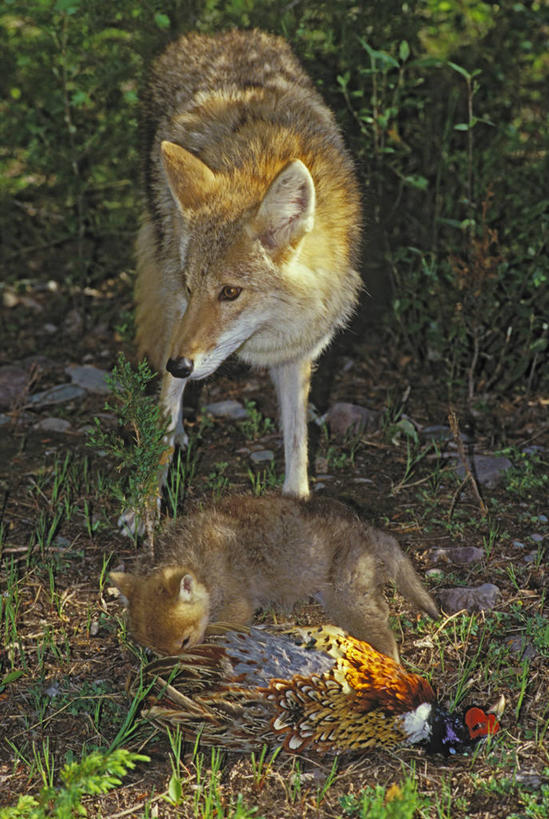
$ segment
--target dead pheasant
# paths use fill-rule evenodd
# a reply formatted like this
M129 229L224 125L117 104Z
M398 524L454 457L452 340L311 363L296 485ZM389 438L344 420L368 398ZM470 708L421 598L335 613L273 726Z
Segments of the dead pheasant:
M433 753L453 754L471 747L481 738L497 732L499 726L495 716L475 707L467 710L464 715L451 714L437 703L433 689L425 679L407 671L395 661L333 626L309 627L257 627L235 630L221 626L210 628L208 640L181 657L163 658L150 663L144 670L144 683L152 685L146 717L163 726L179 726L187 737L200 736L200 742L239 751L248 751L266 744L279 745L294 753L307 751L326 752L362 751L377 745L390 747L403 743L419 745Z

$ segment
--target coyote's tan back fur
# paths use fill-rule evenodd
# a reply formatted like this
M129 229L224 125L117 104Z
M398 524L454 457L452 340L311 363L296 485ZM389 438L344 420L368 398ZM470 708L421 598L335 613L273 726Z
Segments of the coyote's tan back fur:
M316 593L320 594L328 619L383 652L398 659L396 643L388 624L388 609L383 594L383 583L392 579L404 595L432 616L437 616L437 607L421 583L409 559L405 556L394 538L363 523L342 504L327 499L304 501L274 496L261 497L229 496L211 507L192 514L167 530L159 546L159 560L155 567L147 570L145 564L138 573L112 573L111 578L128 602L129 625L135 639L161 653L176 654L199 641L208 622L221 620L239 624L249 623L257 607L274 604L288 610L296 602Z
M353 168L333 116L283 39L257 31L233 31L212 36L190 34L173 43L155 63L142 101L142 128L147 207L137 244L136 324L139 353L163 374L162 401L173 425L169 443L185 441L179 407L186 378L206 378L233 351L249 364L270 368L280 404L286 459L285 493L307 496L306 410L311 364L350 315L356 303L361 280L355 270L360 228L359 192Z

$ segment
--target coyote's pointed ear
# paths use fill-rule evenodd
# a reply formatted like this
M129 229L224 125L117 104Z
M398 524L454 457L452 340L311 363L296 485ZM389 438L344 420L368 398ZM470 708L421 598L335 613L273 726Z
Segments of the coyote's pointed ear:
M163 163L170 189L175 200L182 211L191 211L201 204L206 197L214 190L217 184L216 176L204 162L181 146L164 140L161 145L161 151Z
M123 605L127 607L132 597L135 586L135 578L133 574L122 572L111 572L109 575L109 579L112 584L117 587L120 593L120 598Z
M179 598L182 602L192 603L195 596L195 581L194 577L190 574L185 574L180 581Z
M269 253L273 255L289 246L295 246L303 236L313 228L315 208L315 186L309 170L300 160L294 160L286 165L275 178L266 193L252 224L252 229Z

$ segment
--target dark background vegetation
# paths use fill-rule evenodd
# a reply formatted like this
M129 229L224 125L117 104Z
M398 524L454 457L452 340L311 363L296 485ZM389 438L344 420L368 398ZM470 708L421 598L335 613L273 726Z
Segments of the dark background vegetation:
M547 671L548 636L542 528L547 524L547 353L549 318L549 114L549 7L546 2L458 0L318 0L116 0L4 0L0 10L0 259L2 266L0 365L25 364L38 353L49 360L32 376L29 393L65 379L65 364L85 361L110 370L120 349L132 356L133 245L141 207L137 100L147 64L179 32L257 26L286 36L340 121L363 185L365 225L362 259L365 293L351 328L330 350L316 377L313 399L322 412L336 399L370 404L384 416L383 426L346 446L328 437L313 441L311 469L336 476L325 492L355 501L371 521L395 531L422 571L434 566L430 545L477 545L485 555L477 566L444 568L439 585L497 583L503 596L495 612L462 613L432 624L417 620L398 597L391 600L407 664L432 678L447 701L473 697L480 703L504 692L511 706L490 755L451 762L381 752L341 768L334 786L329 767L281 759L258 776L256 762L232 759L223 767L188 752L180 765L172 743L130 718L123 684L138 664L126 636L118 602L107 595L107 570L121 558L130 566L138 550L116 530L117 507L110 486L120 477L112 463L87 447L82 429L97 415L108 428L103 396L92 396L56 411L72 423L72 438L32 431L41 410L21 399L0 429L2 507L0 521L0 704L7 742L0 745L0 806L59 782L59 769L93 750L129 746L153 757L110 800L87 801L91 815L180 815L248 818L255 810L238 808L242 795L264 816L459 817L544 817L549 807ZM259 412L246 427L190 416L191 450L184 457L183 498L207 499L230 487L250 492L245 444L276 448L276 468L262 479L280 483L280 440ZM478 453L508 447L514 462L503 487L483 491L485 505L457 480L445 454L415 433L429 423L444 423L452 406ZM223 373L204 388L210 400L243 395L256 402L264 416L276 417L276 406L262 375L248 375L239 393ZM402 779L409 812L392 812L384 787ZM209 767L217 789L207 813L204 769ZM64 789L44 795L41 817L47 815ZM373 784L379 787L377 814L362 794ZM21 806L5 817L31 815ZM526 563L524 544L535 549Z
M137 99L145 65L178 32L255 25L287 36L337 114L357 162L364 189L366 227L364 257L365 282L378 310L378 302L389 305L385 330L417 363L434 370L455 393L465 387L470 399L489 392L539 389L548 371L542 366L547 348L549 302L547 245L549 204L547 143L548 9L544 2L449 0L293 2L243 0L194 2L190 0L158 2L52 0L6 3L1 18L0 84L3 99L0 123L2 254L7 280L24 289L26 278L53 279L77 292L133 269L132 243L140 201L137 123ZM355 339L360 343L368 332L368 322L355 323Z

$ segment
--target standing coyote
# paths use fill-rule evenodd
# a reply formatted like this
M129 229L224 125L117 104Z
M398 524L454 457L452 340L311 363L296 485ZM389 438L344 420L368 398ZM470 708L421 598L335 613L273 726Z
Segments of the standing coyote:
M354 268L360 230L359 193L353 167L335 120L283 39L257 31L232 31L212 36L192 34L175 41L155 63L143 100L143 124L146 197L146 211L137 242L136 322L139 356L147 356L155 369L162 372L161 401L170 421L169 458L175 443L185 444L181 404L186 380L207 378L234 351L244 362L269 369L278 396L286 467L284 494L307 497L307 405L312 363L349 317L357 301L360 279Z

